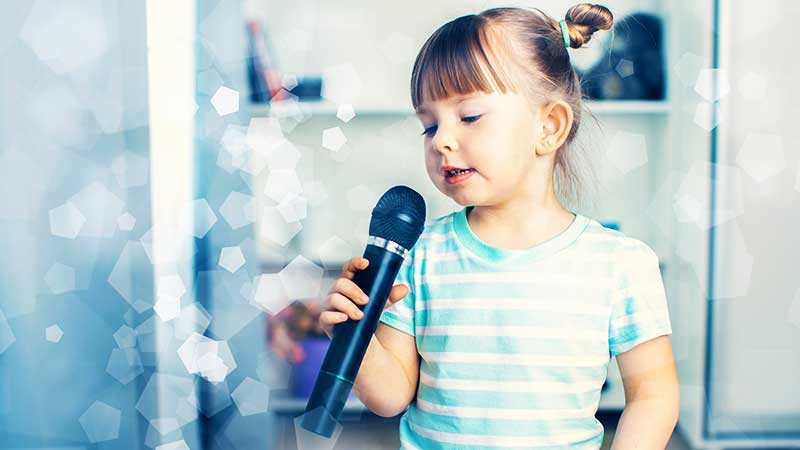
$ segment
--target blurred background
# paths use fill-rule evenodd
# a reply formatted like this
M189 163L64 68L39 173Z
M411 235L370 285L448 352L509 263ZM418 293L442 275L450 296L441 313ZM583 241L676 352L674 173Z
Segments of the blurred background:
M430 219L461 208L436 190L424 171L421 128L411 109L409 82L413 60L425 39L444 22L494 6L536 6L560 20L573 3L559 0L508 3L462 0L397 2L276 0L22 1L4 5L0 20L0 265L0 448L83 449L398 449L398 418L377 417L351 396L335 440L321 442L296 427L329 341L316 325L322 301L345 260L363 253L371 210L379 196L392 185L406 184L424 195ZM681 386L681 415L669 448L800 448L800 283L797 276L800 164L797 146L800 91L795 87L794 26L800 19L800 4L790 1L619 0L603 3L615 14L615 37L599 31L588 47L570 51L588 100L577 145L590 147L601 181L584 205L572 205L577 211L649 244L658 254L669 301L673 345ZM606 427L604 449L609 446L625 400L616 363L611 360L597 415Z

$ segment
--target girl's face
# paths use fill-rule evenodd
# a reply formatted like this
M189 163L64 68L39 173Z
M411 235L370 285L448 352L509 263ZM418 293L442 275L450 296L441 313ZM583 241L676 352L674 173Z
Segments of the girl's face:
M425 129L423 133L427 173L436 187L443 193L461 205L493 205L504 202L533 182L543 172L536 160L535 143L540 139L541 129L538 114L532 110L524 97L511 91L505 94L495 91L490 94L480 92L452 97L434 102L424 101L417 109L417 116ZM447 171L451 168L470 169L467 174L453 176Z

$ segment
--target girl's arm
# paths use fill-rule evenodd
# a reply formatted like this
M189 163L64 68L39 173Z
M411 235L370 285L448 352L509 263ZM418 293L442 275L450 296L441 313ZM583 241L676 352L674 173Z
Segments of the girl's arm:
M666 334L640 344L627 351L616 356L624 386L626 403L613 439L612 450L648 450L665 449L677 422L679 411L679 385L670 340Z

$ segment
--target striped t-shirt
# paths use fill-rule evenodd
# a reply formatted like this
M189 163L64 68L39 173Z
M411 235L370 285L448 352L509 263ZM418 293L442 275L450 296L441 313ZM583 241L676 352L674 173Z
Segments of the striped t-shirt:
M401 450L527 448L552 448L599 449L605 432L595 416L610 357L626 351L640 343L671 332L666 297L656 254L648 245L578 213L570 226L552 239L523 250L502 249L484 243L470 230L466 216L471 206L427 222L421 236L402 265L395 284L403 283L411 287L407 297L383 311L380 321L414 336L421 359L417 394L400 420Z

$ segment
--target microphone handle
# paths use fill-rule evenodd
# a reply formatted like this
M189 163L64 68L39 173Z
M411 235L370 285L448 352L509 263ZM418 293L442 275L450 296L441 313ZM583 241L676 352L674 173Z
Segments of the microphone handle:
M356 305L365 313L359 321L350 319L333 325L333 336L305 410L307 414L315 410L314 416L304 417L303 427L318 434L330 437L334 431L335 423L331 418L338 421L372 337L376 329L395 279L403 262L402 256L384 248L367 244L363 257L369 260L368 268L356 272L353 280L369 298L367 305Z

